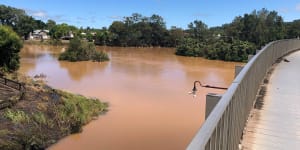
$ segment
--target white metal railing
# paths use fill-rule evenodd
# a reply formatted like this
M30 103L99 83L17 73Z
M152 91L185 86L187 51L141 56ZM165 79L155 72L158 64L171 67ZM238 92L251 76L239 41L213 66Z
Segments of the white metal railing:
M300 49L300 40L296 39L292 39L288 40L281 40L272 42L268 44L261 50L246 64L242 70L234 80L226 92L222 97L200 129L187 148L189 150L238 150L238 146L241 138L244 127L251 109L252 109L259 87L265 75L268 70L275 62L279 58L293 51Z

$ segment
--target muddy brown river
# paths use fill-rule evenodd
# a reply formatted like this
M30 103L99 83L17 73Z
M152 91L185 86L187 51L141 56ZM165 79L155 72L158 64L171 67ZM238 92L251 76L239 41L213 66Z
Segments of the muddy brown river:
M221 90L199 88L196 99L187 93L192 89L194 80L199 80L206 84L217 86L228 87L234 78L234 66L238 63L202 59L202 58L175 56L173 48L131 48L109 47L98 47L97 49L106 51L109 55L111 60L108 62L66 62L57 60L58 54L64 50L64 47L43 46L33 45L25 45L21 52L21 63L20 72L32 76L43 73L47 76L47 83L53 87L92 97L96 97L110 104L109 111L84 127L82 133L71 135L64 138L48 149L53 150L154 150L180 150L185 149L204 121L205 103L205 94L210 92L217 93L225 92Z

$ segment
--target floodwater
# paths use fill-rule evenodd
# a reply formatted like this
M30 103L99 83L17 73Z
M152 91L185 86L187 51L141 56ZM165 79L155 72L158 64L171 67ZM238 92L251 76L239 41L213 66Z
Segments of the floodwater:
M68 136L49 148L51 150L64 150L68 149L77 150L145 150L180 150L185 149L200 127L204 120L205 112L205 94L210 92L217 93L223 93L223 90L198 88L197 98L194 98L187 93L192 89L194 80L199 80L205 84L216 86L227 87L230 85L234 77L234 66L238 63L208 60L200 58L186 57L174 55L174 49L170 48L130 48L108 47L98 47L97 49L106 51L109 55L111 60L108 62L72 62L58 61L56 56L65 49L61 47L30 45L25 45L21 52L21 63L20 72L32 76L42 73L46 75L48 84L54 87L92 97L96 97L110 104L109 111L84 127L82 133L72 135Z

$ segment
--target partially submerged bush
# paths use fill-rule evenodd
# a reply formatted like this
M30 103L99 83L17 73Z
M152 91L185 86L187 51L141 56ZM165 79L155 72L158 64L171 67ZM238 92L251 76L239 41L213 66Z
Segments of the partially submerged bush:
M98 50L97 52L94 44L89 42L80 40L80 39L76 37L70 41L68 49L59 56L59 60L78 61L84 61L91 60L100 62L101 61L108 61L109 59L108 55L102 51L100 53Z

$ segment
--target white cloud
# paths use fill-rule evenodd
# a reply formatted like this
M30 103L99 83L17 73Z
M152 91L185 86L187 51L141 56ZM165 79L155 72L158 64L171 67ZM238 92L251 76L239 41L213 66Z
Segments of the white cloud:
M29 9L25 9L26 13L27 13L32 16L34 17L41 18L45 19L49 17L48 16L47 12L42 10L37 10L39 11Z
M113 19L122 19L122 17L120 16L108 16L108 18Z
M300 4L299 2L296 6L296 10L299 11L300 11Z
M196 13L192 15L195 17L207 17L212 16L210 14L200 13Z
M80 17L75 18L79 21L83 21L87 19L82 17Z
M287 8L281 8L277 10L279 13L289 13L291 11Z

